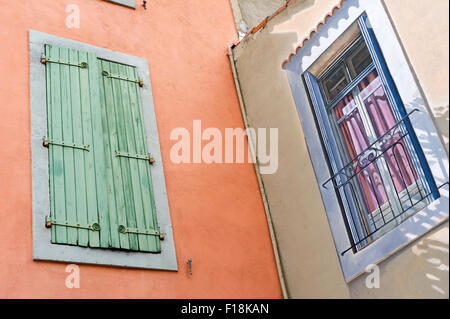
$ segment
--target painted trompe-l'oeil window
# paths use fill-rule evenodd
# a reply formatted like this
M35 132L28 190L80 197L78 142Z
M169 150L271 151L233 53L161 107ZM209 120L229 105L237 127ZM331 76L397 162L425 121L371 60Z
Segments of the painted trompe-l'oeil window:
M351 250L356 253L394 228L404 220L424 207L439 195L428 165L409 121L415 111L406 114L401 103L397 103L395 85L389 82L389 72L376 63L361 33L329 65L317 78L307 72L306 77L310 93L315 95L324 118L329 121L326 144L334 176L323 185L333 185L340 196L344 212L346 225L351 245L343 254Z

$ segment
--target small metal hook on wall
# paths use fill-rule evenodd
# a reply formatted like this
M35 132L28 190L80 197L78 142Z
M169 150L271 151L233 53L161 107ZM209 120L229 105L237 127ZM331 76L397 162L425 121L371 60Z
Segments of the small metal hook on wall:
M147 1L145 0L143 0L143 6L146 11L147 8Z
M191 276L192 274L192 258L189 258L187 262L188 266L188 271Z

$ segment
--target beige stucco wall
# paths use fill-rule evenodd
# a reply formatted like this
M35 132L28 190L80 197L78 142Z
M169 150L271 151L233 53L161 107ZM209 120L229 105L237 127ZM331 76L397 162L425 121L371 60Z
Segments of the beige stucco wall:
M420 1L400 0L389 0L385 2L387 9L396 28L410 62L419 82L424 90L424 94L435 117L435 122L441 131L444 143L446 144L447 154L449 149L449 0Z
M344 281L335 247L304 137L285 71L281 67L282 62L297 45L337 2L337 0L298 0L271 21L262 30L242 41L234 50L237 70L250 126L255 127L279 127L279 167L276 174L262 176L272 216L288 291L291 298L406 298L437 298L449 296L448 222L392 256L380 264L381 284L380 289L368 289L365 284L366 274L362 275L348 284ZM436 6L428 10L425 5L412 9L410 0L386 0L403 45L429 104L434 109L439 124L444 127L448 120L448 0L435 0ZM409 23L418 17L421 26L410 27ZM439 27L425 27L437 23ZM434 48L431 53L424 48Z

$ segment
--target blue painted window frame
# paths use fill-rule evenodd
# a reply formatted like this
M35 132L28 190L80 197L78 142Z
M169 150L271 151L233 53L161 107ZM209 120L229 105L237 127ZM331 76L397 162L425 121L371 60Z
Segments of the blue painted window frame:
M382 81L386 88L386 93L390 103L397 108L397 121L400 118L404 118L407 114L406 110L395 83L393 80L382 53L375 35L370 25L367 15L363 14L358 20L358 23L365 41L373 59L382 80ZM426 182L425 184L429 187L428 192L432 192L432 200L438 199L440 196L438 189L430 168L424 154L423 150L420 145L409 118L406 118L404 122L412 141L413 147L419 159L419 163L424 173Z
M338 150L338 146L331 130L330 125L325 125L328 120L327 112L318 81L313 74L308 71L303 75L312 101L312 104L321 135L324 146L329 159L329 164L332 168L332 172L337 172L343 168L343 164ZM352 197L348 194L348 190L340 189L338 198L340 199L345 197L349 199L349 203L347 205L347 201L341 201L342 213L349 240L352 247L354 246L354 238L357 238L357 234L362 232L362 226L359 218L356 214L355 204ZM359 248L365 243L362 243L355 248ZM353 220L353 223L349 223L348 220Z

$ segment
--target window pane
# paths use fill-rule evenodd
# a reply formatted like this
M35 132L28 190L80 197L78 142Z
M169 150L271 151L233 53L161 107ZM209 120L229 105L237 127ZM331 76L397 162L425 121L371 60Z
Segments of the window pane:
M391 107L387 98L380 78L375 70L360 82L359 86L364 103L377 138L379 138L389 131L391 132L385 136L380 143L381 150L387 150L384 156L390 173L394 182L397 193L399 193L417 181L417 174L412 162L404 141L401 137L399 128L391 130L397 123Z
M339 94L341 90L345 88L350 82L344 65L343 63L339 64L330 74L322 80L322 85L326 98L327 102L329 102L335 98Z
M352 79L356 78L359 74L367 68L372 61L370 54L365 43L363 41L350 55L346 60L347 65L349 69Z
M362 201L361 205L365 207L364 209L367 213L371 213L381 208L389 200L379 171L377 163L369 159L369 163L365 161L361 162L360 159L363 155L370 144L368 136L356 103L351 93L349 93L337 104L334 110L339 124L338 124L344 145L341 145L347 153L351 162L346 164L348 168L352 167L352 173L348 172L350 176L353 175L351 179L352 183L356 183L360 191Z

